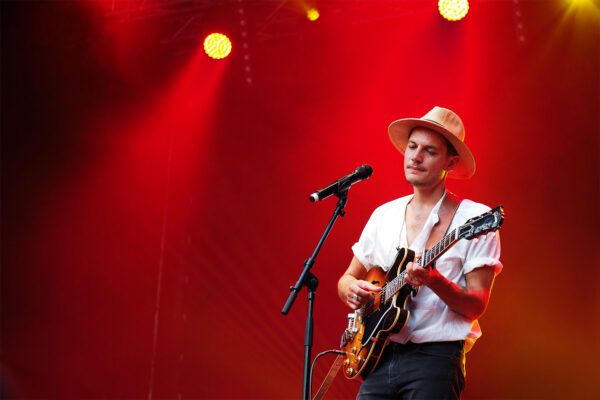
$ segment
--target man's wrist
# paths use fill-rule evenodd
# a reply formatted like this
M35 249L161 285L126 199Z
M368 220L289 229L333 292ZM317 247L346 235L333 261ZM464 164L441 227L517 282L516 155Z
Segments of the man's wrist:
M427 286L431 288L432 290L439 287L444 285L445 279L445 277L435 268L429 271L429 279L427 283Z

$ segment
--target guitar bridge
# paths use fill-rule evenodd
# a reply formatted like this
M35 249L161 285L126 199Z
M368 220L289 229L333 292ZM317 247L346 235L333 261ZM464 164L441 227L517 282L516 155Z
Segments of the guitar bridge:
M353 341L355 334L359 331L360 321L360 311L356 311L348 314L348 326L345 330L342 336L341 343L341 347L343 347L347 344Z

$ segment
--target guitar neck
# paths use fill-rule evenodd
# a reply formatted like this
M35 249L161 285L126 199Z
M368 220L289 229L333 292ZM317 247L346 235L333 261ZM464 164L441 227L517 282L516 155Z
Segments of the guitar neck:
M454 229L443 238L435 245L429 250L425 250L421 258L421 265L425 268L429 267L432 264L452 246L458 240L457 235L458 230Z
M425 250L421 258L421 265L425 268L429 267L433 263L451 247L454 243L458 241L458 228L453 230L445 236L435 245L429 250ZM405 278L406 274L406 269L399 274L399 275L384 286L381 296L387 301L393 297L400 289L400 288L406 284Z

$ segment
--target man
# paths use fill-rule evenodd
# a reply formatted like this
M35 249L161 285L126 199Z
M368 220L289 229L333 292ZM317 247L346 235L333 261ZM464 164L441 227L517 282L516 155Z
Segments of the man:
M464 386L464 355L481 334L477 320L486 310L494 278L502 268L498 233L491 233L474 240L460 240L438 259L434 269L425 269L415 262L407 265L407 283L419 288L416 296L409 296L406 307L411 312L407 324L400 332L389 336L390 340L376 368L364 381L358 395L358 399L458 399ZM358 242L352 247L354 255L349 267L338 282L338 295L350 308L355 309L368 302L380 288L364 280L368 271L376 266L388 270L396 256L398 246L414 250L418 255L438 242L449 231L465 223L467 219L477 216L489 210L487 206L468 200L462 200L447 191L445 186L446 178L468 179L475 173L475 161L464 141L465 131L462 121L454 112L436 106L421 119L403 119L393 122L388 130L391 141L404 156L404 171L407 182L413 186L414 194L384 204L375 210L364 229Z

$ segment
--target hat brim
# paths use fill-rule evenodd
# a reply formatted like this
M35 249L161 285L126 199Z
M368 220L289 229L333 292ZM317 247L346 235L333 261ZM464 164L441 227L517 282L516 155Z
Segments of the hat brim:
M473 155L467 146L459 139L449 131L442 126L432 121L414 118L402 119L392 122L388 128L388 132L390 139L395 147L404 155L410 132L416 127L423 127L431 129L440 134L450 142L456 150L459 156L459 161L453 170L448 171L448 177L456 179L468 179L474 175L475 171L475 161Z

